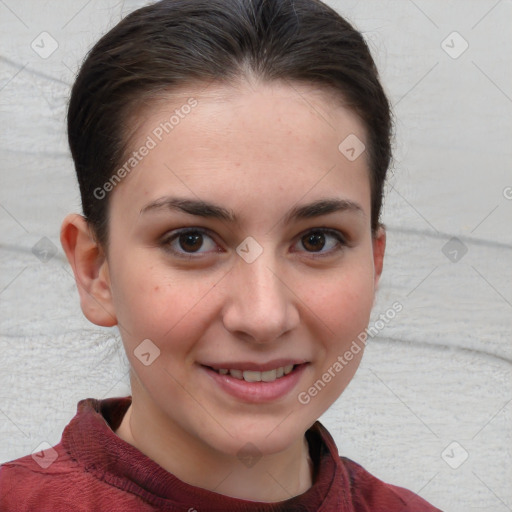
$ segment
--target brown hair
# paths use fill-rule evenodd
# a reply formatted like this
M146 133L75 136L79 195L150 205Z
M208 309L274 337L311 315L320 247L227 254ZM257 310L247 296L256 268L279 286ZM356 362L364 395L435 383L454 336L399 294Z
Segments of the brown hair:
M123 163L128 143L127 131L133 122L133 113L158 93L202 81L233 82L250 72L264 81L285 80L318 85L337 93L347 106L355 111L363 122L367 132L371 191L371 222L373 233L378 228L386 173L391 160L391 116L389 103L380 83L376 67L362 35L335 11L319 0L164 0L132 12L99 40L86 57L72 89L68 112L68 138L80 189L83 212L99 243L106 249L108 245L108 197L98 197L98 192Z

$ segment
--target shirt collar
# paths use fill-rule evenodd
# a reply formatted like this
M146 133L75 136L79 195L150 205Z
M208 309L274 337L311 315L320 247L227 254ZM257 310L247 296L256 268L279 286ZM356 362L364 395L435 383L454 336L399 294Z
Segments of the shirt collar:
M303 494L282 502L270 503L255 502L229 497L185 483L164 469L137 449L117 436L115 432L132 401L130 397L99 400L89 399L79 401L77 414L63 432L62 444L71 457L88 472L109 484L136 495L162 510L189 509L205 510L205 504L208 511L259 512L278 512L288 510L303 510L348 512L352 511L347 495L350 485L348 475L341 463L335 442L322 424L317 421L306 433L312 459L315 467L313 486Z

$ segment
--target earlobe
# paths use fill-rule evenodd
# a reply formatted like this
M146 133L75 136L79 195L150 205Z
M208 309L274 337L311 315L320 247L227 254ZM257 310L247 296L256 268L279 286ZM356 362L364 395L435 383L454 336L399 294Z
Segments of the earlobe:
M80 297L82 311L88 320L97 325L109 327L117 324L112 297L108 263L103 251L92 235L90 228L85 218L78 214L70 214L65 217L61 227L60 239L63 249L72 268Z
M373 249L374 271L374 289L378 289L377 288L383 269L383 265L386 243L386 233L384 225L380 225L377 231L373 237Z

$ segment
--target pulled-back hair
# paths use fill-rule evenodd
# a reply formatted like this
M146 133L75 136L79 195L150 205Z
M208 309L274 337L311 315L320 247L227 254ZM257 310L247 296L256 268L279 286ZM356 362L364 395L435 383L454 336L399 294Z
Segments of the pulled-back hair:
M159 94L195 83L215 81L231 83L251 74L263 81L287 81L316 85L338 94L344 105L356 112L366 128L371 191L371 225L374 233L379 224L384 182L391 157L391 117L389 103L380 83L376 67L362 35L330 7L318 0L163 0L131 13L99 40L86 57L72 89L68 112L68 137L80 189L83 213L99 243L106 249L108 242L109 196L101 197L97 193L125 160L133 114Z

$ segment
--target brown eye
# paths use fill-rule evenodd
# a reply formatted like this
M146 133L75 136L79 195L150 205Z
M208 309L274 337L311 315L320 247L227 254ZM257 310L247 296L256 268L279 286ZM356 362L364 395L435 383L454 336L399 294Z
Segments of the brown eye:
M190 232L188 233L184 233L180 235L178 239L180 248L186 252L195 252L202 248L203 242L203 234L196 232Z
M212 237L206 232L201 229L185 229L172 232L169 236L163 239L161 243L165 250L177 256L181 256L190 258L192 254L197 257L206 255L207 253L218 252L221 250Z
M346 240L343 234L336 230L324 228L319 228L308 231L297 240L293 250L296 251L309 253L312 257L331 256L344 249L347 244Z
M324 247L326 242L325 238L326 238L324 233L318 231L309 233L301 238L302 244L304 248L308 251L312 252L316 252L321 251Z

